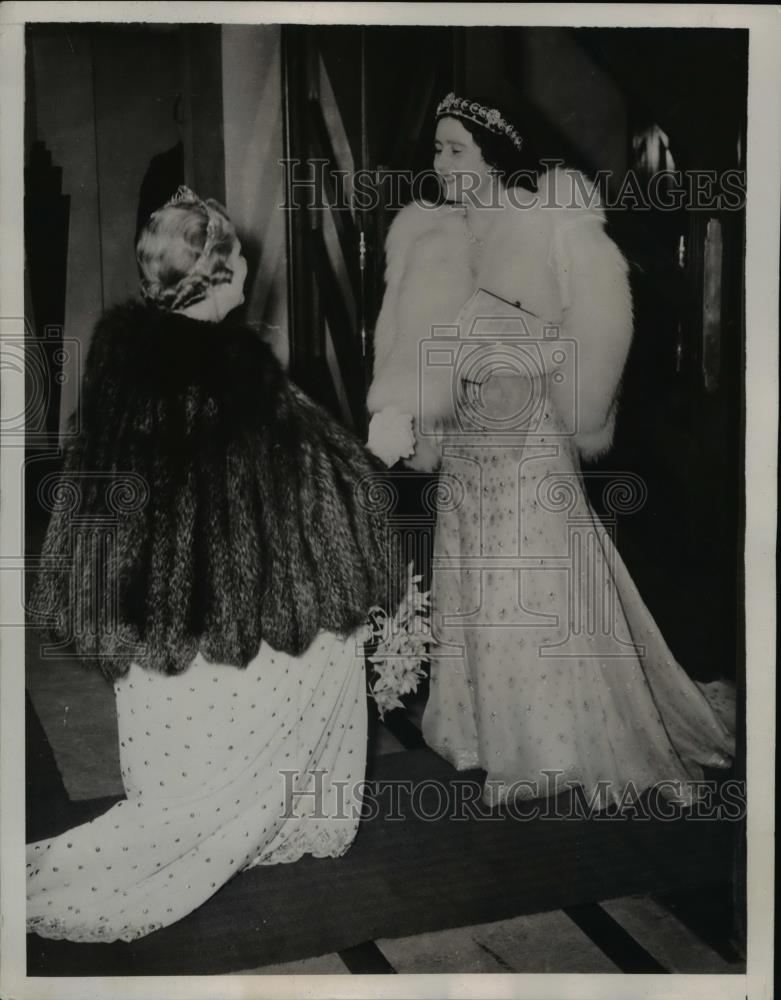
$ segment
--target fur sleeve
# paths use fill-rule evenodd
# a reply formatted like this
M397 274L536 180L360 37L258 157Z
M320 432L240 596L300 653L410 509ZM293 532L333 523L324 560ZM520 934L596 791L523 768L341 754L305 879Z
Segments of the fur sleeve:
M367 400L368 411L374 413L391 406L413 416L417 443L415 455L407 464L413 468L431 470L438 464L439 454L431 428L438 421L452 414L454 402L452 370L427 364L427 345L438 330L452 327L460 307L473 291L473 281L462 240L456 239L459 222L449 210L426 205L411 204L399 213L389 233L387 244L386 290L376 332L374 376Z
M378 376L386 365L395 343L397 334L397 303L408 252L412 244L430 222L428 207L413 202L404 207L393 220L387 234L385 246L385 289L382 304L375 328L374 339L374 359L373 382L369 392L368 408L371 413L388 404L373 405L372 400L377 393Z
M563 306L563 335L578 344L576 384L578 394L576 439L583 458L595 458L609 450L612 441L618 392L632 337L632 305L627 263L620 250L604 231L605 216L593 184L580 174L558 170L556 174L556 202L560 207L553 209L554 227L551 250Z

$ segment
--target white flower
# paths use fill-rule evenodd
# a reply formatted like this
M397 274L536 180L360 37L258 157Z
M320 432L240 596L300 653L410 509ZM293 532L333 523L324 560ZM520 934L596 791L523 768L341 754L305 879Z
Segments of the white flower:
M427 643L430 639L430 622L426 612L430 605L430 593L420 593L419 585L422 577L413 575L411 563L408 568L408 590L392 619L382 608L372 608L369 617L372 633L371 637L376 643L375 651L369 658L372 668L373 681L370 685L370 692L377 703L381 719L386 712L402 706L399 696L415 691L424 673L421 664L428 661Z

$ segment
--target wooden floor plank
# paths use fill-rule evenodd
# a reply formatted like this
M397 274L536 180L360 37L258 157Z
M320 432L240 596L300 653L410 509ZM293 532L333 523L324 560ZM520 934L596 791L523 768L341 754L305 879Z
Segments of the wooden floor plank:
M478 925L400 938L378 940L378 946L399 972L404 974L465 973L615 973L620 970L561 910Z
M700 939L668 910L649 897L630 897L603 901L600 906L623 927L650 953L673 973L683 974L734 973L742 971L739 964L729 963Z
M254 969L242 970L239 975L283 975L287 976L338 975L349 975L350 971L337 953L304 959L285 963L280 963Z

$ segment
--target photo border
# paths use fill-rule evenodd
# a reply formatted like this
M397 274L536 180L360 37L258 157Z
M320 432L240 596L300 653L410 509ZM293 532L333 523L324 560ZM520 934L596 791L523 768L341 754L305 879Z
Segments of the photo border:
M480 997L589 998L666 997L771 999L773 992L776 581L775 568L778 397L779 213L781 206L781 122L779 118L781 18L777 7L753 5L494 4L212 3L23 3L8 2L0 8L0 232L3 250L0 277L0 317L23 317L23 162L24 22L139 22L433 24L608 27L732 27L749 29L746 249L746 429L745 606L747 750L748 930L746 975L564 975L560 974L380 976L272 976L28 978L25 973L24 769L24 629L18 593L24 553L22 469L25 449L0 446L0 613L3 668L0 672L0 821L2 912L0 927L0 996L23 1000L29 998L160 997ZM24 409L24 375L8 363L0 342L1 408L3 422Z

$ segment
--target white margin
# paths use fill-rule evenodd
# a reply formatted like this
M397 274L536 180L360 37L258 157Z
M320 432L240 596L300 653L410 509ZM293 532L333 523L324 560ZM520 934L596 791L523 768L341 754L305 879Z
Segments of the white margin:
M0 997L12 1000L87 1000L94 997L228 998L291 997L504 997L624 999L631 997L771 1000L773 993L773 892L775 709L775 566L778 387L779 184L781 180L781 92L778 57L781 46L781 13L776 6L721 4L597 4L191 3L4 3L0 15L0 316L23 316L22 163L23 21L92 21L354 23L727 27L750 27L746 292L747 311L746 440L746 585L749 952L747 976L502 975L259 977L24 978L24 776L23 771L24 629L4 628L0 637L0 768L2 795L0 818L2 917L0 921ZM22 501L21 476L22 448L0 448L0 560L19 552ZM4 420L23 406L23 376L6 366L3 356L1 410ZM0 622L18 618L20 610L0 578Z

